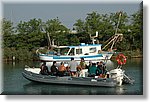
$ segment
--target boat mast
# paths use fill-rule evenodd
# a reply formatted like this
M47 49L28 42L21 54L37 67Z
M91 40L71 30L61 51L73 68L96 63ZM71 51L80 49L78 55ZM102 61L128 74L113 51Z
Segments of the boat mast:
M111 48L110 48L110 51L112 51L112 49L116 41L117 42L117 41L122 41L123 34L119 34L117 32L118 31L119 25L120 24L121 16L122 16L121 11L119 15L119 19L118 19L118 22L116 27L115 34L109 39L105 43L107 43L102 49L103 51L105 48L112 43ZM107 42L108 42L108 43Z
M115 33L116 35L117 33L120 22L121 17L122 15L120 11L119 18L116 28Z
M48 40L48 48L52 47L51 46L51 39L49 33L50 32L47 32Z

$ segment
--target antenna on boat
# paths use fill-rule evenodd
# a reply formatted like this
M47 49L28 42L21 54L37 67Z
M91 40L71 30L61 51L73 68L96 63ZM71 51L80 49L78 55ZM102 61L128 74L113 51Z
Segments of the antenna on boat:
M90 33L90 37L92 41L92 44L95 44L96 39L94 38L98 37L98 31L96 31L96 35L95 36L91 36L91 35Z

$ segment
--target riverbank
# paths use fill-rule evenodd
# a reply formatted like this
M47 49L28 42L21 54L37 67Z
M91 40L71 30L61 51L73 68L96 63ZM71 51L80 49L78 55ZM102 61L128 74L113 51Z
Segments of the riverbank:
M118 52L112 56L112 59L115 59L117 57L118 53L123 53L128 59L135 58L143 58L143 52L138 49L139 50L130 51L126 51Z
M141 55L129 56L125 55L126 57L126 58L130 59L135 58L143 58L143 55ZM113 55L111 59L115 59L117 56L118 55Z

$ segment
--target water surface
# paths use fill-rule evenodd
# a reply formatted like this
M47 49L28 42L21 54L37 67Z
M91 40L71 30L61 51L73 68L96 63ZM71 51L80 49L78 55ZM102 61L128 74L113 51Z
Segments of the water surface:
M110 88L106 87L99 87L83 86L65 85L55 85L32 82L27 80L22 76L22 72L25 65L40 67L40 63L38 62L27 62L11 63L13 62L8 63L4 63L3 66L4 80L3 84L4 90L2 94L39 94L58 95L142 95L143 93L143 59L136 58L138 59L133 59L127 60L126 66L125 64L124 67L123 67L128 75L134 79L135 81L135 83L131 85L129 84L122 85L121 87ZM107 63L107 66L108 70L112 69L116 67L116 61L110 61L110 59Z

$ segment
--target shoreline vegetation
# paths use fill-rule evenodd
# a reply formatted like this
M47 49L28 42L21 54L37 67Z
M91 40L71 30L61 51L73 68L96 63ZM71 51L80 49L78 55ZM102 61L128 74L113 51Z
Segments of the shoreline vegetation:
M106 41L113 35L114 35L116 30L116 26L118 26L117 33L122 34L123 34L123 38L121 42L119 40L118 43L114 45L114 49L118 49L114 52L120 52L124 54L128 58L143 58L143 8L140 10L131 15L129 15L125 12L120 12L105 14L99 14L98 12L94 11L90 13L86 13L88 14L84 20L80 19L76 20L76 21L73 26L73 29L71 30L61 23L58 17L54 19L49 19L45 22L44 22L40 19L33 18L28 21L20 21L15 27L11 21L4 18L2 21L2 28L3 44L2 48L3 56L3 61L39 61L39 59L36 53L36 50L41 47L46 47L44 48L50 49L52 45L65 46L71 46L78 45L81 43L85 43L89 44L91 43L90 34L94 37L96 30L99 33L97 38L96 39L100 44L105 45L106 45ZM118 16L121 15L121 17L119 25L118 24ZM106 48L103 50L107 52L110 46ZM115 58L116 54L114 54L112 58L113 59Z
M26 53L23 58L23 56L19 57L21 58L19 59L14 56L11 57L6 59L7 58L4 59L3 57L3 62L11 62L16 61L14 62L25 61L40 61L40 60L37 55L36 56L34 52L34 55L30 56L26 56ZM140 53L136 51L136 52L131 51L133 52L129 51L127 52L123 52L125 53L121 52L128 58L126 59L139 58L143 58L143 55L142 54L138 54ZM110 60L112 60L116 59L117 55L118 54L114 54Z

